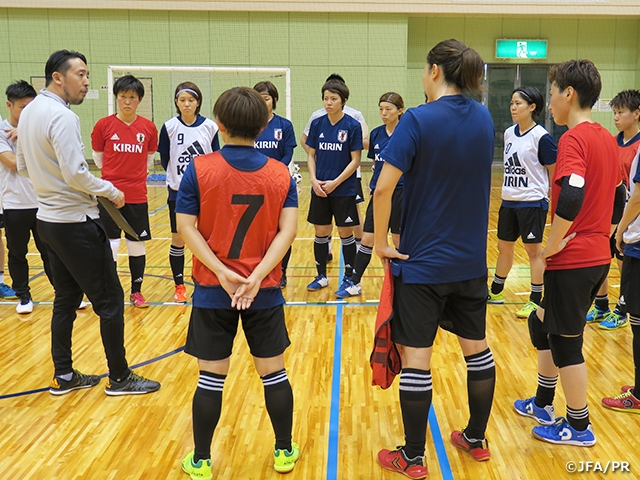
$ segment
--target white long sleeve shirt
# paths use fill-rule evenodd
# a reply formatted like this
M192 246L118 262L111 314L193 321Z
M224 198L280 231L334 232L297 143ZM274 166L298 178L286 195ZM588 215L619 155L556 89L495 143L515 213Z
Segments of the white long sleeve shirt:
M45 222L58 223L85 222L87 217L96 219L99 215L95 196L103 196L113 200L117 197L118 191L110 182L97 178L90 172L85 156L78 116L69 109L69 105L55 93L43 90L21 113L18 129L17 168L19 173L30 178L38 198L38 209L37 218Z

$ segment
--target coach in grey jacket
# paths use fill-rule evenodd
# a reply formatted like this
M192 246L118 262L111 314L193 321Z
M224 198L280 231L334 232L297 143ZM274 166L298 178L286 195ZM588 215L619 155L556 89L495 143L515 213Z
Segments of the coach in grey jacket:
M125 356L123 291L117 275L106 233L99 219L96 196L105 196L119 208L125 204L124 194L107 181L101 180L90 173L85 157L80 131L79 119L68 106L81 104L88 91L89 75L85 57L80 53L63 50L52 53L45 66L46 88L22 112L18 129L17 167L19 172L31 179L38 198L37 226L39 234L49 253L55 288L55 297L51 324L52 354L55 370L49 393L60 396L76 389L92 387L99 383L100 376L83 374L73 368L71 346L73 324L76 317L76 308L85 292L100 318L100 329L109 369L109 377L105 392L109 395L141 394L159 390L160 384L135 374L129 369Z

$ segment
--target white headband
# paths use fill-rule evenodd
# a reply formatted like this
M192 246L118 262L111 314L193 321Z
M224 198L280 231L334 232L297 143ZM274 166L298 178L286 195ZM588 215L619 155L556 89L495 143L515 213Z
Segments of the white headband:
M185 88L178 91L175 96L176 98L176 100L180 93L184 92L188 92L193 93L196 98L199 99L200 97L200 96L197 92L192 89L188 88Z

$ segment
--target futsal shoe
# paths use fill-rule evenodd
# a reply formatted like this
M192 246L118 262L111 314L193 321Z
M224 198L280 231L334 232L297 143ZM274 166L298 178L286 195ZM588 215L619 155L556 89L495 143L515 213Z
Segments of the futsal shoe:
M418 456L412 459L408 459L402 447L398 446L396 450L391 450L383 449L378 452L378 462L383 468L397 472L413 479L425 479L428 475L428 468L427 468L424 456Z
M182 461L182 467L183 471L190 475L191 480L210 480L213 478L212 471L212 464L211 459L201 459L196 462L193 461L194 456L194 452L191 452L186 455Z
M603 320L599 323L599 328L605 330L613 330L624 327L628 325L628 318L626 314L621 314L616 308L614 311L609 313L605 314Z
M129 375L121 381L114 381L109 376L105 392L108 396L115 396L132 395L152 393L160 389L161 385L158 382L150 380L137 374L132 371L130 371Z
M621 393L625 393L629 391L634 389L634 386L628 385L626 385L621 387Z
M538 407L535 403L535 396L528 399L522 400L516 400L514 403L514 407L517 413L521 415L530 417L534 419L539 423L543 425L550 425L554 423L556 419L555 410L553 405L547 405L544 407Z
M33 312L33 302L31 297L28 292L20 297L20 301L16 307L16 312L20 314L28 314Z
M602 310L594 304L588 312L586 316L586 323L593 323L598 321L602 319L611 312L609 308Z
M317 291L321 289L326 288L328 285L328 280L326 276L324 275L319 275L315 277L315 278L309 285L308 283L307 290L310 291Z
M490 453L487 440L485 439L472 441L465 436L464 432L455 430L451 435L451 443L458 448L467 452L477 461L486 461L490 459Z
M274 449L274 468L277 472L282 473L287 473L293 470L296 462L300 455L300 448L295 442L291 442L291 450L279 449Z
M504 304L505 300L504 294L502 292L495 294L494 294L490 291L489 290L487 301L488 304Z
M573 428L564 417L558 417L554 424L546 426L537 426L533 428L532 435L538 439L549 443L566 445L570 445L588 447L592 446L596 444L596 440L591 423L585 430L580 431Z
M354 284L352 280L348 277L344 277L339 289L335 293L336 297L341 298L346 298L354 296L358 296L362 294L362 290L360 284Z
M135 292L130 295L130 300L133 306L137 307L138 308L148 308L149 304L145 299L141 292Z
M0 298L5 298L9 299L12 298L16 298L16 295L14 290L12 289L7 285L3 283L0 283Z
M516 317L521 318L528 318L530 314L534 311L539 308L539 305L532 301L528 301L524 306L524 307L516 312Z
M73 372L73 376L68 382L55 376L53 379L49 389L50 394L58 396L66 394L74 390L93 387L97 385L100 381L100 377L96 375L86 375L74 369Z
M187 303L187 299L186 288L184 284L180 284L175 286L174 301L177 303Z
M629 389L627 391L611 398L602 398L602 404L606 407L614 410L640 414L640 400L635 397Z

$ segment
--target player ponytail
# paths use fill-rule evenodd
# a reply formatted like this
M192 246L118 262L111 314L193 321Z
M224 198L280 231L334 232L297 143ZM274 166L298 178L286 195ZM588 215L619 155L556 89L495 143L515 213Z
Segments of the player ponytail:
M519 87L513 90L512 95L516 93L525 101L528 105L535 104L535 108L532 113L532 117L534 121L538 118L544 107L544 100L540 91L535 87L530 87L527 86L523 87Z
M481 57L475 50L468 47L460 41L453 39L439 42L427 55L427 63L430 65L438 65L443 72L445 82L456 86L461 90L468 90L475 93L480 93L482 90L481 84L484 71L484 62Z

